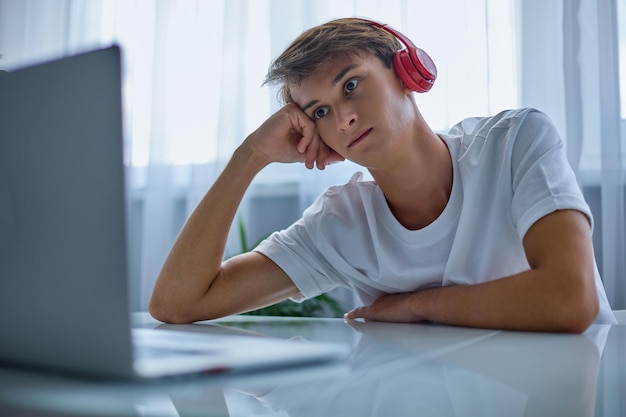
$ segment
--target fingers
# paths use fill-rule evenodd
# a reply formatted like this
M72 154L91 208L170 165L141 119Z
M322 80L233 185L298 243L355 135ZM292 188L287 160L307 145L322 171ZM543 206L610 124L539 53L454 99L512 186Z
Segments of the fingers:
M344 314L344 318L350 320L363 319L367 320L368 318L368 309L366 306L362 306L353 309Z
M343 161L342 157L324 143L316 128L315 122L308 117L296 104L290 102L264 123L262 133L257 135L265 138L261 143L272 162L303 162L308 169L318 168L323 171L328 164Z
M306 149L305 154L305 166L309 169L313 169L316 162L319 169L323 169L325 166L325 161L321 161L320 158L321 154L320 151L323 143L316 130L313 135L313 140L309 144ZM319 168L321 164L323 167Z
M324 143L316 129L311 132L303 129L302 137L297 146L299 152L305 155L305 166L309 169L316 167L320 170L324 170L327 165L345 160L345 159Z
M320 139L320 146L316 160L318 169L323 170L327 166L335 163L344 161L346 159L328 146Z
M296 148L299 153L304 155L304 160L305 166L309 169L313 169L316 165L321 169L326 166L324 158L320 157L324 154L323 149L325 145L322 141L315 127L315 123L304 113L294 105L293 107L292 120L292 125L294 129L299 130L301 137L297 144Z
M348 320L354 320L361 319L367 321L400 322L418 322L426 319L416 315L411 307L413 297L415 293L401 293L395 294L384 295L375 300L371 305L358 307L346 313L343 317Z

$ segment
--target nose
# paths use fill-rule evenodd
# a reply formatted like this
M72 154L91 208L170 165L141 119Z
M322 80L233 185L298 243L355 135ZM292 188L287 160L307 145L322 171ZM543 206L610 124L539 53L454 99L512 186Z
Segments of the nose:
M341 132L345 132L356 123L358 119L358 115L354 108L350 106L344 106L337 109L336 113L336 117L337 129Z

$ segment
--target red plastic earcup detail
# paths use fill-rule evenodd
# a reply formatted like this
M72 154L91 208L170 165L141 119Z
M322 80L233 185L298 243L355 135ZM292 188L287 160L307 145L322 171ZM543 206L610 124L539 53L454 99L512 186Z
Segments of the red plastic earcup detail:
M436 68L434 74L432 73L432 69L425 68L424 63L418 61L418 65L415 65L411 59L407 50L401 50L396 52L393 59L394 63L394 68L398 76L405 86L416 92L421 93L429 91L432 87L436 76ZM433 68L434 66L429 57L427 58ZM421 67L421 73L418 67ZM427 56L423 51L421 52Z
M435 65L433 61L427 53L423 50L419 48L415 48L410 55L413 62L416 66L421 75L433 84L437 76L437 70Z
M416 47L414 43L407 37L400 32L383 23L367 19L357 18L358 19L386 31L396 37L406 48L395 53L393 58L394 66L396 73L406 87L416 92L421 93L429 91L432 87L437 76L437 70L435 64L427 53L421 49Z

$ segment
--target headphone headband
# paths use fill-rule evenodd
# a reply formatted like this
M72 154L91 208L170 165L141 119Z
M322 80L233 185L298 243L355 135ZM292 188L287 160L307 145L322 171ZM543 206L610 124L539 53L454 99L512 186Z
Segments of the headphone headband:
M412 41L400 32L392 28L386 24L367 19L357 18L359 20L386 31L396 37L399 41L405 45L406 49L401 49L395 53L393 59L395 71L403 83L412 90L420 93L429 91L432 87L437 76L437 70L435 64L425 51L416 47Z

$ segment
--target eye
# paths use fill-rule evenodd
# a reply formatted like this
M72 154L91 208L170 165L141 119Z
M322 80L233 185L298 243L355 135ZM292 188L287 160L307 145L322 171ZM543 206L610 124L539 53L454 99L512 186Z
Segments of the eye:
M325 107L320 107L316 109L315 110L313 113L313 119L316 120L320 119L325 116L328 112L329 111L328 107L323 106Z
M344 93L348 94L356 89L356 88L358 84L358 80L356 79L349 79L344 85Z

